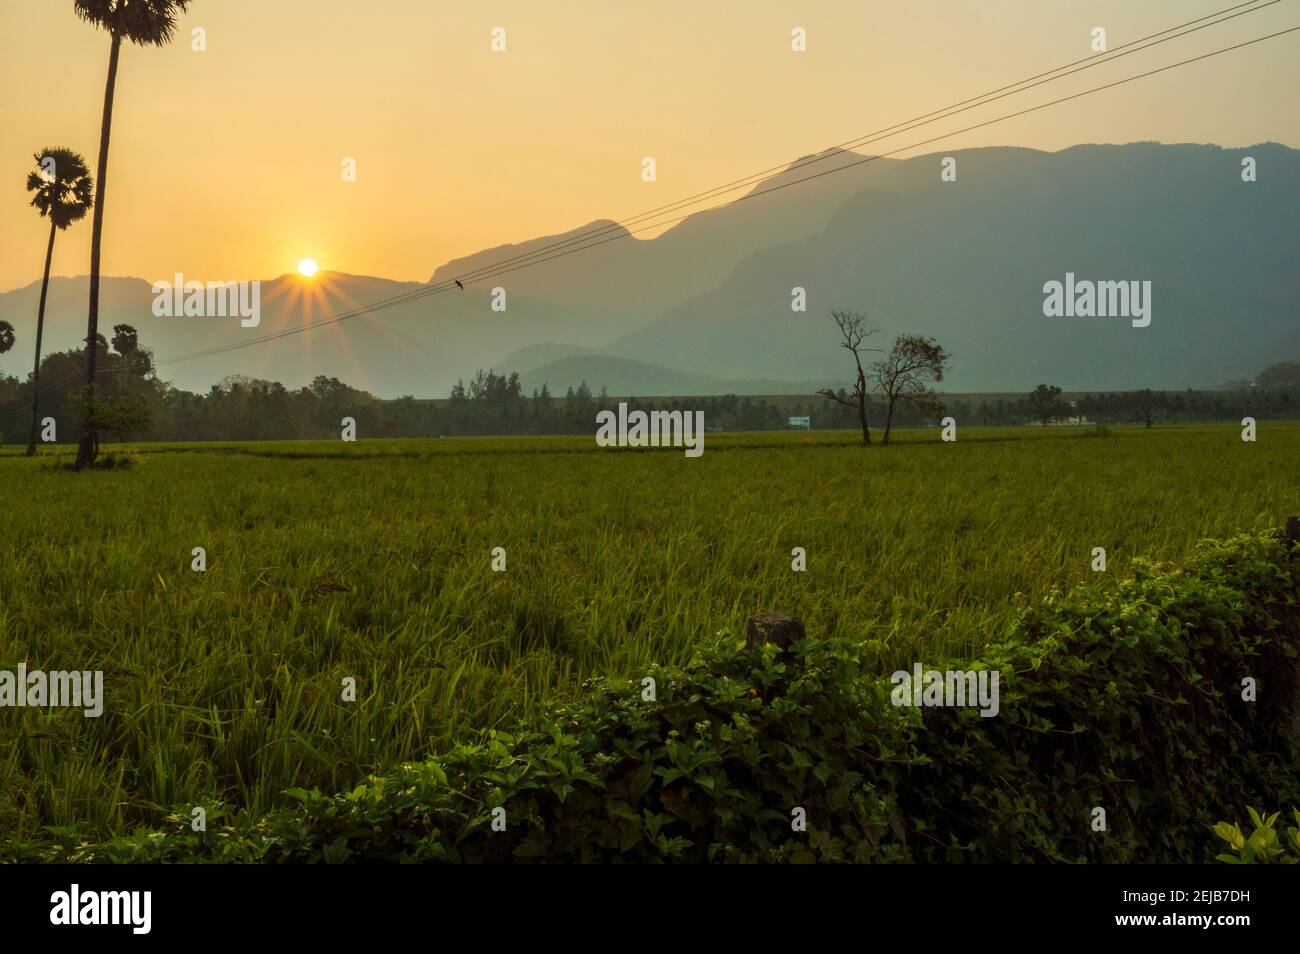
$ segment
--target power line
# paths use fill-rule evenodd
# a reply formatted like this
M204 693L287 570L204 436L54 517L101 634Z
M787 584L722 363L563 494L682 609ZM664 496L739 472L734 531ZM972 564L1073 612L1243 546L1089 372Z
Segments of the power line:
M777 166L732 182L680 200L647 212L640 213L613 225L603 226L580 235L552 243L532 251L509 257L481 267L440 282L429 282L417 289L410 291L357 308L350 311L301 326L297 329L288 329L267 335L260 335L247 341L209 348L191 354L174 356L159 363L168 364L199 357L220 354L226 350L232 350L270 341L274 341L289 334L297 334L301 331L307 330L334 323L336 321L343 321L385 308L400 304L406 304L413 301L442 291L449 290L458 282L471 281L513 272L516 268L504 269L504 266L513 264L530 259L538 259L538 261L551 261L561 256L552 254L560 249L578 243L585 243L594 238L598 238L614 231L614 239L623 238L627 235L640 233L663 225L668 225L687 217L682 216L629 231L625 225L635 225L649 217L678 208L696 204L706 199L715 197L762 180L767 174L777 170L802 168L828 158L824 150L822 155L813 156L785 165ZM1027 79L1001 87L986 94L975 96L949 107L934 110L912 120L908 120L862 136L858 136L830 149L843 148L875 141L876 138L890 138L898 133L889 133L889 130L908 131L943 119L992 102L1018 92L1023 92L1047 82L1053 82L1086 69L1101 65L1133 52L1139 52L1143 49L1147 49L1171 39L1177 39L1210 26L1215 26L1248 13L1254 13L1269 6L1280 3L1282 0L1269 0L1268 4L1256 5L1259 0L1252 0L1248 3L1240 4L1188 21L1122 45L1113 49L1113 56L1105 58L1095 56L1083 58L1044 73L1037 74ZM1127 49L1148 40L1196 23L1221 16L1226 13L1231 15L1210 23L1203 24L1176 36L1166 36L1166 38L1137 49ZM1073 70L1067 73L1026 86L1026 84L1070 68L1080 64L1088 64L1081 69ZM592 242L588 244L581 244L581 248L593 248L601 245L605 242ZM776 187L764 190L758 195L768 194L767 192L776 191ZM852 168L854 162L841 168ZM1252 9L1240 10L1242 6L1248 6ZM747 195L740 198L752 198ZM1239 13L1231 13L1238 9ZM1128 50L1121 54L1122 49ZM974 103L976 105L964 105ZM1007 90L1014 92L1003 92ZM1013 87L1023 87L1018 89ZM993 95L993 99L988 98ZM943 116L938 115L943 112Z
M730 205L874 161L1000 122L1157 74L1207 58L1300 30L1298 26L1208 53L1051 101L1001 116L886 152L861 158L850 163L775 186L771 189L742 196L725 205ZM518 265L484 277L493 277L590 248L626 236L619 234L611 238L539 260ZM682 220L695 213L684 215L648 225L626 234L634 234Z
M774 167L625 219L626 224L639 224L649 219L758 182L774 172L801 169L831 157L827 151L861 145L909 131L1115 60L1271 6L1282 0L1251 0L1143 37L1114 48L1109 52L1079 60L842 143L789 164ZM447 291L459 281L479 281L551 261L645 231L672 224L697 213L691 212L630 229L618 222L481 267L437 283L426 283L419 288L320 320L249 339L160 360L155 365L171 364L220 354L298 334ZM1035 111L1289 33L1298 27L1258 38L1019 111L919 142L748 194L702 211L708 211L777 191L814 179ZM1165 36L1186 27L1192 28L1172 36Z
M831 158L834 150L852 149L957 115L961 113L1113 61L1120 58L1266 8L1282 1L1274 0L1258 5L1259 0L1249 1L1124 44L1098 56L1091 56L906 121L855 138L786 164L776 166L655 209L622 219L580 235L461 274L437 284L441 286L459 280L476 280L478 272L526 259L636 224L650 217L704 201L762 181L774 173L802 168ZM1230 15L1135 49L1128 48L1225 13ZM1241 7L1252 8L1235 13Z
M1298 26L1232 45L1142 73L1020 110L873 156L864 157L852 162L742 196L724 205L728 205L765 195L815 179L955 136L1142 79L1300 30ZM411 292L323 319L245 341L215 347L159 361L159 365L212 356L297 334L447 291L454 283L430 284ZM674 223L697 213L686 213L630 230L624 230L600 240L562 251L554 251L569 243L555 243L552 254L511 265L509 260L483 267L475 280L495 277L580 252L645 231ZM548 250L542 249L529 255L540 255Z

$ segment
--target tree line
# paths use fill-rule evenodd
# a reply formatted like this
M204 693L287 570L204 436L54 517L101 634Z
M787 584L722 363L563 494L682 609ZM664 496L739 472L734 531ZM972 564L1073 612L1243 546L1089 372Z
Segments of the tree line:
M1263 374L1249 385L1226 390L1200 391L1189 389L1182 391L1157 391L1149 389L1083 394L1072 400L1063 400L1061 388L1051 385L1038 385L1033 392L1022 397L981 400L957 400L950 403L949 412L960 421L985 426L1011 426L1063 424L1140 425L1149 428L1156 424L1238 421L1247 415L1261 420L1300 416L1300 373L1296 377L1282 381L1271 380ZM1300 366L1290 363L1300 372Z
M175 388L157 378L152 355L129 325L117 325L112 339L96 338L100 385L96 399L97 430L118 441L338 439L343 417L353 417L362 436L411 437L521 435L592 435L596 414L625 400L631 410L703 410L708 430L753 431L789 429L790 416L809 416L813 429L860 429L860 409L872 421L890 421L893 427L931 426L948 414L965 426L1017 426L1078 420L1089 423L1138 425L1300 416L1300 381L1227 391L1141 391L1089 394L1066 402L1056 386L1042 385L1029 395L984 399L943 397L927 391L922 401L896 400L891 419L888 396L870 391L861 403L848 388L802 397L717 396L660 398L613 398L602 388L597 394L585 383L555 395L546 385L525 394L518 374L479 370L468 382L458 382L447 399L382 399L330 376L317 376L308 387L290 388L278 382L233 375L200 394ZM55 419L58 442L79 441L82 435L84 348L47 354L39 366L40 391L37 399L34 377L0 376L0 435L9 443L28 442L34 398L38 420Z

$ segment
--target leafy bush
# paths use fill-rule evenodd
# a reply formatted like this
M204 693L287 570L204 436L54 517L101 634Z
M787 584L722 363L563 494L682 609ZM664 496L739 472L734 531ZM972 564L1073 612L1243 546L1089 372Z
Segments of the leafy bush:
M1280 813L1262 817L1252 808L1247 807L1247 811L1254 826L1253 832L1247 838L1236 824L1221 822L1214 826L1214 832L1229 845L1232 851L1217 855L1218 860L1229 864L1272 863L1295 864L1300 863L1300 810L1292 809L1297 826L1285 828L1285 835L1278 835L1275 825Z
M75 830L52 831L54 844L11 844L8 857L57 861L844 861L1159 862L1212 860L1205 833L1209 820L1260 797L1296 800L1300 759L1292 729L1300 626L1294 578L1281 535L1270 532L1207 545L1182 571L1138 563L1135 575L1112 586L1059 591L1025 614L1006 636L972 664L923 659L925 667L1000 671L1000 713L984 719L972 708L895 708L878 644L811 640L753 651L726 634L684 669L653 668L654 700L638 681L594 680L576 700L512 734L496 732L428 761L403 765L349 792L290 791L296 804L256 819L218 804L207 805L208 831L190 830L191 805L178 809L164 829L86 845ZM1256 679L1259 701L1243 701L1242 680ZM1106 829L1093 830L1096 808L1105 809Z
M139 455L130 451L110 450L99 457L91 466L96 469L105 470L115 470L131 468L139 464L141 460Z

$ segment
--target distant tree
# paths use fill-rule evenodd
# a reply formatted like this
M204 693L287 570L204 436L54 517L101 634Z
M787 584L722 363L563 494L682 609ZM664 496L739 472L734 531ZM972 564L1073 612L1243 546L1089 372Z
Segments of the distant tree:
M1160 403L1158 396L1149 389L1137 390L1126 395L1126 403L1131 410L1136 421L1143 423L1147 429L1152 427L1155 415Z
M885 429L881 444L888 446L896 404L900 401L910 404L925 414L942 413L943 404L936 394L928 388L927 381L941 382L951 356L934 339L911 335L897 336L891 349L884 357L871 364L871 378L880 394L884 396L887 408Z
M126 440L148 430L151 420L148 404L141 395L130 394L109 399L99 398L96 409L96 425L99 430L112 434Z
M544 432L553 418L552 397L547 382L543 382L540 392L535 391L532 414L535 432Z
M13 325L7 321L0 320L0 354L5 353L12 349L15 343L15 335Z
M852 390L846 393L843 389L837 392L828 388L816 392L821 396L856 411L862 434L862 442L865 447L871 443L867 412L868 391L866 374L862 362L862 354L866 351L879 351L879 349L866 349L863 344L867 338L877 333L879 329L867 327L865 316L857 312L837 309L831 311L830 318L839 330L841 338L840 345L853 356L856 372L856 378Z
M120 355L129 356L135 353L138 348L138 334L132 326L125 324L114 325L114 336L112 340L113 349Z
M131 325L119 324L114 327L114 335L112 339L112 348L117 357L115 361L120 392L131 390L130 383L132 378L141 378L153 371L152 351L140 346L137 332Z
M40 374L44 318L52 256L57 231L66 230L69 225L84 218L93 204L93 183L83 158L73 150L59 147L46 149L34 155L38 168L27 173L26 189L33 194L30 204L43 216L51 220L38 311L32 384L32 418L26 456L35 455L39 420Z
M596 408L592 392L584 378L576 391L570 387L566 393L564 405L564 414L570 433L580 433L593 426ZM629 400L629 410L633 407L634 398Z
M1300 386L1300 362L1290 361L1285 361L1271 365L1263 370L1255 379L1255 385L1260 388L1273 388L1293 386Z
M111 43L103 109L97 171L98 196L95 202L92 226L87 329L87 358L84 394L85 400L93 403L96 392L96 349L92 346L98 333L99 296L104 204L113 107L121 44L124 38L137 45L165 46L174 34L178 14L185 12L191 0L74 0L74 10L80 18L109 32ZM82 416L82 433L74 468L80 470L92 463L99 450L94 430L96 415L89 408Z
M1045 425L1062 411L1064 405L1060 399L1062 392L1061 388L1053 385L1040 384L1030 393L1029 401L1034 419Z

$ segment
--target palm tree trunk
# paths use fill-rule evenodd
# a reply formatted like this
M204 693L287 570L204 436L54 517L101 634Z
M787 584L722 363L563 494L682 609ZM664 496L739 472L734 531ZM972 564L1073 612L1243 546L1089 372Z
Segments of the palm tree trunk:
M55 218L51 209L51 225L38 310L38 320L36 332L33 378L32 423L26 456L35 456L39 414L39 376L42 346L43 324L52 256L56 233Z
M80 470L92 463L98 454L98 439L94 432L93 405L95 395L101 249L108 157L115 86L121 42L120 34L113 32L101 128L101 139L97 167L96 196L94 205L89 290L88 330L86 340L87 364L86 386L82 404L82 432L74 469Z

